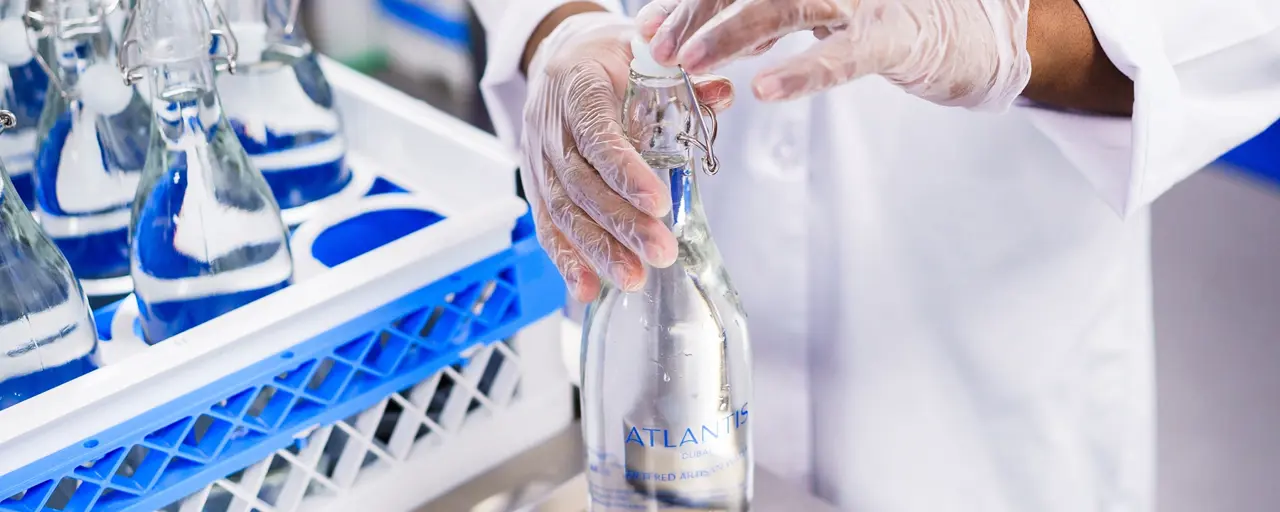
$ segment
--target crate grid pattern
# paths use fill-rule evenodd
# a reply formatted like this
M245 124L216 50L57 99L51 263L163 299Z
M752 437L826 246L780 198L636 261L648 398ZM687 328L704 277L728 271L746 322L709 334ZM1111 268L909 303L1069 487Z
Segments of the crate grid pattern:
M351 491L363 475L393 472L411 458L445 444L470 421L500 414L518 397L522 363L509 343L496 343L484 347L471 356L466 364L450 366L422 381L388 396L372 407L332 425L316 429L305 438L241 471L222 479L181 501L165 508L165 512L291 512L303 509L307 498L322 498Z
M485 344L512 335L519 326L554 311L519 293L557 293L553 290L525 290L517 280L522 271L547 265L544 255L523 251L506 251L352 321L368 326L366 333L349 340L316 339L254 366L259 377L234 383L215 402L175 409L121 441L101 446L93 439L84 442L85 456L44 472L41 481L22 489L1 489L0 511L10 512L155 510L199 490L184 502L196 503L213 488L243 490L245 483L267 475L274 459L319 463L316 448L333 444L338 437L348 438L333 475L320 479L313 464L288 482L308 481L303 489L281 488L278 496L297 501L307 492L347 486L370 458L392 461L406 457L411 449L445 440L472 411L488 412L511 401L519 381L519 360L505 343ZM401 422L384 442L371 435L390 409L397 409ZM231 510L290 510L263 506L261 500L247 494ZM208 488L212 481L248 466L238 484L227 480ZM334 422L365 409L350 419L320 429L314 426ZM447 398L439 411L431 411L431 401ZM305 444L294 438L314 428ZM545 287L546 279L532 278Z

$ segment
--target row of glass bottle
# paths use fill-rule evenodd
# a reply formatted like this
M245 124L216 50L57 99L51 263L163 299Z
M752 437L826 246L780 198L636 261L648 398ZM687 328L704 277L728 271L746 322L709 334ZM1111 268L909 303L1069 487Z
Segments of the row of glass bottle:
M118 279L128 275L128 212L143 171L152 120L147 82L131 88L107 77L115 74L117 47L129 9L112 9L107 0L80 2L43 2L25 18L37 37L21 38L25 0L0 0L0 61L0 88L5 90L0 106L17 114L20 128L0 138L0 157L6 160L19 193L87 286L97 291L96 281ZM296 0L207 0L225 9L240 47L237 53L238 74L220 73L216 81L230 125L256 168L263 172L280 207L297 207L335 194L350 182L339 118L332 108L333 97L301 30L296 24Z
M343 164L345 150L330 94L309 46L295 25L296 5L283 0L140 0L128 11L124 28L112 30L110 19L114 6L99 0L48 0L25 14L26 23L40 36L28 63L7 67L9 75L39 82L39 71L46 71L49 83L35 141L33 201L43 232L20 199L21 190L5 177L0 184L0 410L97 368L97 338L81 282L120 275L133 282L145 342L155 344L288 285L293 269L279 203L298 205L332 193L351 178ZM241 99L241 106L223 111L219 87ZM12 87L5 91L6 101L23 110L15 99L36 96ZM0 49L5 58L18 53L11 45ZM221 5L239 21L229 24ZM0 47L14 38L0 34ZM16 118L30 121L30 108ZM147 77L147 86L130 85ZM125 42L114 45L116 31ZM31 136L18 133L9 142Z

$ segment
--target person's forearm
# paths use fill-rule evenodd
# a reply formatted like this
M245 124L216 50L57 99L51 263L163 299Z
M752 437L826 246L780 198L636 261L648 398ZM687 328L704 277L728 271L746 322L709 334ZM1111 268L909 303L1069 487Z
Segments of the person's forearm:
M1023 93L1024 97L1053 107L1115 115L1131 115L1134 96L1133 83L1112 64L1095 37L1088 20L1076 0L1030 0L1028 27L1028 50L1032 63L1032 76Z
M527 74L528 67L542 41L548 36L566 19L574 15L589 12L602 12L607 10L598 4L590 2L570 2L555 9L542 20L531 35L524 49L520 67L522 73Z

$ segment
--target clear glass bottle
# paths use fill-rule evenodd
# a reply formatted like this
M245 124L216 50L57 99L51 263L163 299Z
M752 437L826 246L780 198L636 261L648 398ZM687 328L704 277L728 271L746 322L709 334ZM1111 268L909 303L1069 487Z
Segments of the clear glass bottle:
M133 87L125 84L119 76L116 44L107 23L108 3L101 0L42 0L41 31L48 34L51 81L40 123L35 166L37 215L42 226L64 254L90 294L122 295L129 292L129 228L131 208L145 163L151 123L151 109ZM118 282L114 286L106 285L107 279Z
M23 20L27 7L27 0L0 0L0 109L9 110L17 119L18 126L0 135L0 159L7 163L12 182L28 209L34 209L34 177L32 173L35 159L37 124L44 105L48 81L47 75L34 59L35 52L31 48L30 38L34 36L28 33Z
M299 0L209 0L218 2L226 13L239 46L236 73L221 73L217 82L231 124L254 163L265 176L282 208L292 209L337 193L350 183L351 174L345 162L347 148L340 117L335 110L333 93L319 66L315 52L303 31L298 12Z
M697 111L680 70L657 66L648 55L647 45L632 43L636 54L623 114L627 129L641 155L670 186L673 212L663 219L678 240L678 259L668 268L648 268L644 289L629 293L608 285L588 309L584 327L582 375L583 432L588 455L588 478L592 511L634 510L745 511L750 509L753 474L749 408L752 394L751 352L745 315L712 239L699 198L695 170L704 164L691 159L687 135Z
M96 329L87 301L65 258L43 232L15 192L0 160L0 411L94 370L99 366ZM17 118L6 111L0 110L0 133Z
M122 61L140 56L153 90L153 133L143 178L133 208L131 266L144 337L148 343L157 343L287 286L292 276L292 262L280 211L262 175L254 168L223 113L214 78L216 56L211 56L212 22L202 0L140 0L131 21ZM126 65L126 76L135 79L138 71Z

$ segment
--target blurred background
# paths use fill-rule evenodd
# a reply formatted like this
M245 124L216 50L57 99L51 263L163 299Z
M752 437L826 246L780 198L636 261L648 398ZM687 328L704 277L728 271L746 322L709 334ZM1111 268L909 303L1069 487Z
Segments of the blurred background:
M1154 268L1160 397L1160 512L1272 512L1280 501L1280 487L1272 478L1280 472L1280 125L1174 189L1155 205ZM492 131L476 86L484 63L483 33L464 0L305 0L304 17L309 33L320 51L356 69L384 81L482 129Z

